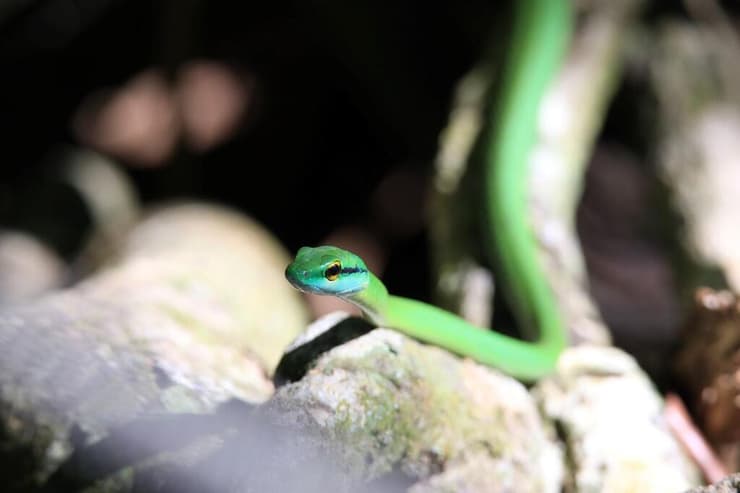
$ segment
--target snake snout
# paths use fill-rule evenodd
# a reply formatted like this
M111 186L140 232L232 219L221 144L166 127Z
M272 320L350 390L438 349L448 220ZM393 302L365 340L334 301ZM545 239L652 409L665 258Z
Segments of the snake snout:
M295 287L303 291L309 283L310 278L310 274L309 270L297 268L293 265L289 265L286 269L285 276L290 283Z

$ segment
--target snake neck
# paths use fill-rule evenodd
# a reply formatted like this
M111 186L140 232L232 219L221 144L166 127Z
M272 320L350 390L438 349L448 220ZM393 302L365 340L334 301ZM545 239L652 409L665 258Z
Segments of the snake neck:
M383 316L388 302L388 292L382 281L373 274L369 273L370 279L368 286L363 290L345 297L345 300L359 307L368 319L378 326L382 326L387 324L386 317Z

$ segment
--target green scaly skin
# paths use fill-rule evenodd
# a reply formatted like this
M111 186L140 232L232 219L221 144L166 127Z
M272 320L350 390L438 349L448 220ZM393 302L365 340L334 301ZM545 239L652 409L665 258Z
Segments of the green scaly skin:
M559 355L567 343L566 331L553 294L539 264L536 241L527 223L526 200L529 152L535 141L537 115L544 92L556 71L568 41L571 27L571 15L568 0L516 0L512 44L501 87L501 94L487 149L486 200L495 260L506 280L507 296L520 324L526 330L540 333L538 340L527 342L474 326L452 313L418 301L390 295L380 280L368 270L361 258L350 252L331 246L301 249L286 270L286 277L297 289L318 294L337 296L358 306L371 321L381 326L388 327L499 369L518 379L532 381L552 372Z

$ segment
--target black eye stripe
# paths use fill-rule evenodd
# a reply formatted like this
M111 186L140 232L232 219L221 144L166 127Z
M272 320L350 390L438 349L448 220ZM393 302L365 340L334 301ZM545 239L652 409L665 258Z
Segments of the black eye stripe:
M346 275L350 274L365 273L368 271L364 268L360 267L343 267L340 261L335 261L328 266L324 271L324 276L327 280L331 281L335 281L339 278L340 274Z

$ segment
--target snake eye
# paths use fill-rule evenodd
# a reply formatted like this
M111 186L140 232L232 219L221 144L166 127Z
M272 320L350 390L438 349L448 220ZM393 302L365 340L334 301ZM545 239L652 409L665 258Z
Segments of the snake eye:
M336 281L338 278L341 271L341 263L338 261L334 261L324 270L324 277L329 281Z

